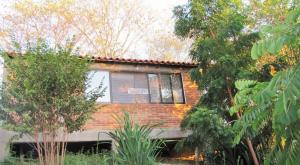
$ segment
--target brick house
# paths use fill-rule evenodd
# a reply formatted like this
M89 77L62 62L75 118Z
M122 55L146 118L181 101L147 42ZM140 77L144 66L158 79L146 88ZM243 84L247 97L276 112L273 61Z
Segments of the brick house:
M97 86L101 81L106 88L104 97L97 99L97 107L99 109L86 124L83 131L71 134L68 139L69 143L84 142L107 141L111 140L106 133L112 130L118 125L112 116L116 114L122 115L123 111L127 111L134 120L141 124L154 123L152 124L161 123L161 125L152 132L152 138L179 139L186 135L180 131L180 123L186 111L187 111L198 102L200 94L195 83L191 81L188 71L192 68L196 67L196 64L187 62L177 62L163 61L143 60L116 58L93 58L93 62L90 67L91 84L90 88ZM14 141L15 144L23 144L33 141L29 138L25 136L22 138ZM0 130L0 134L3 142L10 137L12 133Z

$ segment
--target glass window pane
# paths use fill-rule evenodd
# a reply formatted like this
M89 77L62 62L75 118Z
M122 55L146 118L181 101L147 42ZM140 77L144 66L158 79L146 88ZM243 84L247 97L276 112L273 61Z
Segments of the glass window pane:
M89 82L88 86L86 90L86 93L91 92L91 91L96 89L101 83L102 81L103 85L103 88L107 88L106 89L104 93L104 96L101 97L96 100L96 102L110 102L110 88L109 77L109 73L110 72L106 71L93 70L88 73Z
M174 102L175 103L184 103L184 99L182 85L181 75L179 74L173 74L171 77L172 87Z
M171 103L173 102L172 93L171 86L171 82L170 75L161 75L160 78L161 92L162 98L162 102L167 103Z
M157 74L148 74L149 83L150 99L152 103L157 103L161 102L161 99L159 85L159 79Z
M135 101L134 95L132 94L128 94L130 93L132 88L134 88L134 76L133 74L125 73L111 73L111 78L112 96L112 102L115 103L134 103Z
M143 73L135 73L134 76L134 90L133 88L135 95L135 102L138 103L149 103L149 93L148 88L147 75Z
M112 99L114 103L147 103L149 102L149 98L148 85L146 74L138 73L113 73L111 74L112 84Z

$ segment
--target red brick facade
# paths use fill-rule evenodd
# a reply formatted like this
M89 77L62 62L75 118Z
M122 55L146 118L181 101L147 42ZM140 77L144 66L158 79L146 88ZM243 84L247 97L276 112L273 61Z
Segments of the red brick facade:
M181 73L183 81L183 88L185 96L185 104L156 104L152 103L132 104L133 103L127 104L98 104L97 106L99 110L93 115L91 120L88 121L85 127L85 130L107 130L112 129L118 126L113 116L116 115L121 115L123 111L127 111L136 122L142 124L153 123L151 124L161 123L161 128L178 128L185 112L198 102L200 95L197 88L197 85L193 82L190 79L188 71L191 68L181 68L155 67L144 65L139 66L135 65L132 66L128 65L127 66L120 64L96 64L91 67L93 68L117 71L131 70L142 72L152 71L161 72L159 71L174 73Z

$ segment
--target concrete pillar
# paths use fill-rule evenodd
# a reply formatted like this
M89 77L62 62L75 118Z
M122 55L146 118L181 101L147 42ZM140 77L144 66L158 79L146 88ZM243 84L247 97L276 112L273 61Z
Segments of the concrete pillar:
M118 151L117 150L117 146L116 141L112 139L111 146L111 150L114 152Z
M11 132L1 129L0 130L0 162L4 160L6 156L7 157L9 153L9 141L12 135Z

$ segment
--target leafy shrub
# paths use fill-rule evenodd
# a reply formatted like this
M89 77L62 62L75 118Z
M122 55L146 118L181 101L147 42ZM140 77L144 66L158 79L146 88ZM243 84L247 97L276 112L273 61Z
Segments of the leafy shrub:
M100 154L95 154L89 155L81 153L77 154L67 154L65 158L65 165L110 165L112 161L110 155Z

